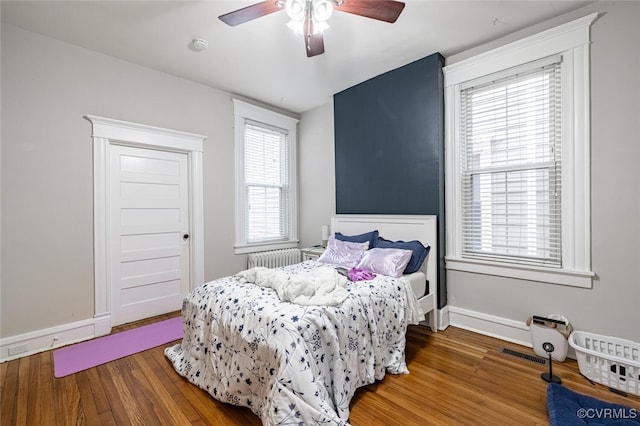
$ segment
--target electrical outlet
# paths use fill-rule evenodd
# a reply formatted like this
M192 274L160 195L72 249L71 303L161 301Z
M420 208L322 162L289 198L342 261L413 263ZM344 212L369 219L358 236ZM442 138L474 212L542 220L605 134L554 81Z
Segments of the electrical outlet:
M22 353L28 351L28 344L24 344L20 345L16 345L8 348L8 355L10 356Z

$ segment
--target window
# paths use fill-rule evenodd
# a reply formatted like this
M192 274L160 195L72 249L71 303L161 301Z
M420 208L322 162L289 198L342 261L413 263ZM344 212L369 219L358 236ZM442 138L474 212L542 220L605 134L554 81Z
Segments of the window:
M445 67L446 148L447 222L447 269L457 270L590 288L593 274L590 270L589 93L588 87L589 51L589 26L598 15L594 14L542 33Z
M462 190L462 256L519 263L561 266L560 191L561 154L560 134L561 128L560 61L544 67L534 67L511 76L461 90L461 118L460 127Z
M241 253L297 246L296 199L295 163L296 131L297 120L238 100L234 100L236 151L236 253Z

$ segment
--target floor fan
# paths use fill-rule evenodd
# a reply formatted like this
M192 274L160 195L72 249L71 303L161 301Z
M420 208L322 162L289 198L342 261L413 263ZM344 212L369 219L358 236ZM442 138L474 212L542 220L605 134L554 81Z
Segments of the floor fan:
M549 371L541 374L541 378L547 382L551 382L560 384L562 383L561 379L557 376L553 375L552 366L552 353L555 349L554 345L549 342L544 342L542 346L544 351L547 353L548 357L549 367Z

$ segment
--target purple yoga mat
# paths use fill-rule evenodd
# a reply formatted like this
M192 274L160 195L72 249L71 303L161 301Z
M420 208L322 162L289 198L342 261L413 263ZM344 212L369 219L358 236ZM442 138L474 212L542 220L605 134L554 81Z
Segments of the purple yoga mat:
M182 317L177 317L171 319L98 338L65 347L54 351L53 355L54 367L54 376L58 378L71 374L145 350L183 338Z

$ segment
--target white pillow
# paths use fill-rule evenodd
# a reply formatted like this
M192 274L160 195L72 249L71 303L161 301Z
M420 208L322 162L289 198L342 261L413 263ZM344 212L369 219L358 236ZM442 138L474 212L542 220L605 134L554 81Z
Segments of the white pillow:
M413 252L410 250L387 248L372 248L366 252L356 267L359 268L367 268L378 274L382 274L396 278L401 276L403 272L410 260Z
M318 261L323 263L340 266L347 268L355 267L361 259L365 252L365 250L362 243L342 241L330 236L325 250L319 258Z

